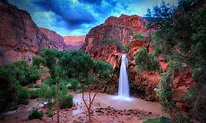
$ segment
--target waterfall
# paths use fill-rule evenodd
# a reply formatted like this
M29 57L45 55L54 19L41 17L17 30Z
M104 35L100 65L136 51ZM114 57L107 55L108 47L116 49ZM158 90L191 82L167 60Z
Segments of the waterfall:
M121 64L119 78L118 94L119 97L127 98L131 97L129 95L129 86L128 77L127 70L128 64L128 60L126 56L126 54L122 54Z

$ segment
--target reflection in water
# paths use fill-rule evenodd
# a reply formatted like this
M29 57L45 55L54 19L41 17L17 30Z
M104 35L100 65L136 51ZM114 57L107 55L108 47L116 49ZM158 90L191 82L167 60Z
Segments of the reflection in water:
M72 115L75 115L81 113L85 111L83 108L77 108L76 110L72 110Z

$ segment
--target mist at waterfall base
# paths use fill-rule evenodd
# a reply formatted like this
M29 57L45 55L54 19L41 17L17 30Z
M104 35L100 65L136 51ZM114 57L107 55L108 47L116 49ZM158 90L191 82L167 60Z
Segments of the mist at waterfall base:
M130 99L129 90L129 84L127 70L128 64L128 60L126 56L126 54L122 54L121 64L120 69L119 79L118 92L118 96L115 96L114 99L116 99L130 101L133 99L131 97Z

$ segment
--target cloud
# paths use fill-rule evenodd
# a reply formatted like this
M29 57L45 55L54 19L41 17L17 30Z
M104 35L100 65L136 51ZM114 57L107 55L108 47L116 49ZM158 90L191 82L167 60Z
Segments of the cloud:
M79 0L79 2L91 4L101 5L102 0Z
M147 8L153 8L153 6L158 5L163 1L161 0L17 0L7 0L11 3L21 9L23 9L29 12L31 16L34 21L38 26L50 29L55 31L63 36L68 35L86 35L90 29L102 23L110 16L115 16L119 17L122 13L124 14L131 15L136 14L142 16L146 15ZM170 0L164 0L166 3L172 1ZM173 0L175 4L179 0Z
M75 4L75 2L73 1L68 1L64 0L60 1L54 1L42 0L38 0L40 1L35 1L34 4L39 7L46 11L51 11L61 18L67 24L68 28L74 29L80 25L84 23L93 23L91 22L95 21L95 17L91 14L91 10L93 9L89 9L89 6L84 6L81 4Z

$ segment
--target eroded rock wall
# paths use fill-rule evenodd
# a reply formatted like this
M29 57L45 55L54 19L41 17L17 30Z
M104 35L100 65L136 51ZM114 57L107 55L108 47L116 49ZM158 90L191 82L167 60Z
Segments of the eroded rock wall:
M17 7L10 4L5 0L4 1L0 1L0 49L0 64L3 65L3 64L12 62L17 61L21 59L26 59L30 58L35 55L39 54L40 51L44 48L56 48L48 38L47 36L42 33L34 22L33 22L29 13L23 10L18 9Z
M65 45L64 38L62 36L58 34L54 31L44 28L39 28L41 32L45 34L52 43L54 47L58 50L67 50L68 49L66 43Z

